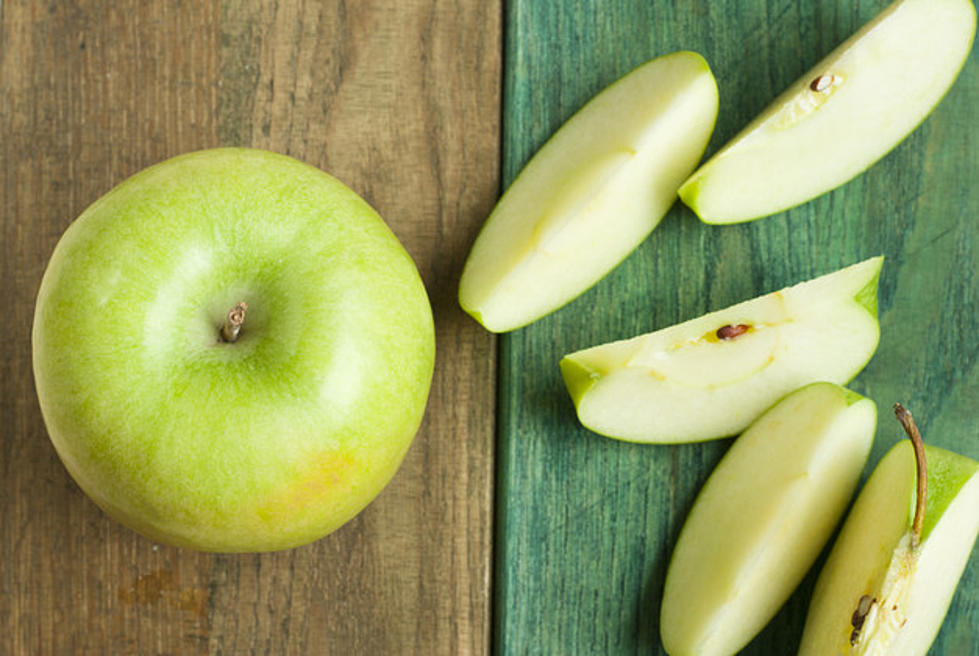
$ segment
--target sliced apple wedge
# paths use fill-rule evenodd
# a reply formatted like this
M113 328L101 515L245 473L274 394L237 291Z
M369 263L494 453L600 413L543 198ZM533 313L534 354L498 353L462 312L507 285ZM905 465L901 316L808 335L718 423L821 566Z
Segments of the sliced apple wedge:
M677 188L696 166L702 156L716 120L718 99L716 84L705 60L694 52L678 52L649 61L605 89L566 122L525 166L488 218L471 251L460 280L459 301L463 309L491 331L502 332L521 327L557 309L586 290L624 259L655 227L675 201Z
M780 397L811 382L824 381L842 384L854 377L868 362L879 341L876 294L882 258L876 257L827 275L649 334L580 351L563 357L559 366L583 426L603 435L632 442L687 442L721 438L739 433Z
M976 25L976 11L969 0L897 0L784 92L727 145L698 169L680 188L679 196L707 223L733 223L759 218L801 204L850 180L886 154L906 136L933 110L955 79L970 53Z
M876 408L873 402L837 385L816 382L788 395L766 412L735 441L701 490L682 528L667 572L660 622L662 640L668 654L675 656L730 656L746 645L779 610L814 562L849 503L867 459L876 427Z
M937 635L979 531L979 462L933 446L922 446L909 414L902 419L914 441L897 444L883 458L861 492L817 581L803 635L799 656L860 655L923 656Z

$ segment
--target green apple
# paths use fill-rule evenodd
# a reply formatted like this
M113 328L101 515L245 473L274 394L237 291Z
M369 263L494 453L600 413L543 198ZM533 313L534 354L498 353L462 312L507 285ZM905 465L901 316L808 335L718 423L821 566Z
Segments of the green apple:
M698 164L715 124L718 102L716 84L705 60L694 52L678 52L649 61L605 89L568 120L531 159L497 204L472 247L459 283L460 306L490 331L501 332L521 327L557 309L582 293L623 260L654 228L676 200L676 189Z
M900 442L885 455L862 490L834 546L816 584L799 652L801 656L860 655L923 656L937 635L979 531L979 462L936 447L922 445L909 413L899 406L895 407L913 442Z
M636 338L600 345L565 356L559 364L582 425L602 435L633 442L688 442L719 438L740 433L776 400L808 383L822 381L842 384L853 378L869 361L879 341L876 294L882 258L876 257L809 281Z
M767 411L736 440L701 490L681 531L667 572L660 623L663 645L671 656L730 656L745 646L775 615L810 568L848 506L868 456L877 424L875 403L832 383L814 383L790 394Z
M33 360L38 398L51 441L74 480L109 516L158 541L209 551L261 551L288 548L318 539L344 523L369 503L395 473L422 419L433 371L434 341L431 308L414 263L375 211L345 185L321 171L286 156L250 149L221 149L181 155L136 174L94 203L69 227L55 249L41 283L33 326Z
M678 194L705 222L718 224L746 221L769 215L805 202L852 179L890 151L934 109L954 81L970 53L976 26L976 12L970 0L897 0L780 95L754 121L691 176L681 187Z

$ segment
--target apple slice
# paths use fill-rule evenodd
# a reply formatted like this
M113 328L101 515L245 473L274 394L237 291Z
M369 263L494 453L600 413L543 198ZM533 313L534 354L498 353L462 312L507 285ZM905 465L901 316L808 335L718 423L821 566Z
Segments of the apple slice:
M898 405L895 410L913 441L899 443L885 455L860 494L817 581L803 634L800 656L887 654L897 656L925 655L938 632L979 531L979 462L936 447L922 445L909 413Z
M684 183L678 194L707 223L719 224L752 220L801 204L850 180L876 162L908 135L934 108L952 84L970 52L976 24L975 8L969 0L897 0L774 100L770 106Z
M883 258L875 257L825 276L642 336L590 348L565 356L559 365L583 426L603 435L632 442L689 442L725 437L739 433L780 397L811 382L824 381L842 384L854 377L868 362L879 341L876 301L877 284Z
M876 408L873 402L834 384L814 383L792 393L768 410L736 440L703 487L680 533L667 573L660 622L662 640L667 652L674 655L727 656L744 647L779 610L814 562L849 503L867 459L876 427Z
M557 309L586 290L626 257L655 227L675 201L677 188L696 166L704 152L716 119L718 100L716 83L703 57L693 52L678 52L649 61L605 89L566 122L527 164L491 213L472 248L460 280L459 299L461 307L490 331L501 332L521 327Z

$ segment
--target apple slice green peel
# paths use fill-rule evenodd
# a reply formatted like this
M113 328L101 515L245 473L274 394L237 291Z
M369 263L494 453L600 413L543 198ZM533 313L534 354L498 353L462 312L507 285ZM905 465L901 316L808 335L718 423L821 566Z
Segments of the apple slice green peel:
M910 439L895 446L883 458L859 496L817 581L801 642L800 656L853 655L924 656L939 630L979 531L979 463L969 458L923 443L910 414L898 404L894 409Z
M678 538L667 573L660 622L663 643L670 656L725 656L736 653L765 626L794 590L817 557L849 503L869 454L876 426L876 407L872 401L832 383L814 383L788 395L767 411L736 440L700 492Z
M701 159L716 120L718 101L717 86L705 60L694 52L678 52L649 61L605 89L566 122L527 164L491 213L472 248L460 280L459 301L463 309L490 331L504 332L524 326L571 301L609 272L649 235L676 200L676 190Z
M760 297L643 336L593 347L565 356L559 366L583 426L603 435L632 442L667 443L700 441L738 434L780 397L811 382L823 381L842 384L853 378L871 358L879 341L876 294L883 258L875 257L819 278Z
M707 223L719 224L752 220L804 203L850 180L889 152L924 120L949 89L969 55L976 27L976 12L970 0L897 0L786 90L747 127L684 182L679 191L681 198Z

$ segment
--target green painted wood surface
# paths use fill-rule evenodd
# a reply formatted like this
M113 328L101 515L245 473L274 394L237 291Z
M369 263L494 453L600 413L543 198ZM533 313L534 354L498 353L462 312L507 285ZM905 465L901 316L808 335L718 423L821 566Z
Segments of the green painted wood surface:
M975 49L961 77L935 113L897 149L855 181L808 204L763 220L729 227L707 227L679 203L647 241L605 280L561 311L501 339L495 647L499 654L662 654L658 619L664 575L672 547L693 498L730 441L678 446L646 446L621 443L592 434L578 424L556 366L563 353L653 330L835 269L880 252L887 256L879 295L883 337L876 356L851 387L877 401L882 419L866 474L901 434L888 409L898 399L914 411L928 441L979 458L979 433L973 415L979 395L979 228L979 144L975 132L979 102L979 62ZM679 49L697 50L707 58L718 80L722 104L708 154L715 151L784 88L887 4L883 1L710 0L512 1L506 11L503 148L505 185L556 128L603 87L647 59ZM932 654L958 656L979 653L979 557L974 553ZM820 561L779 615L743 653L794 654Z

